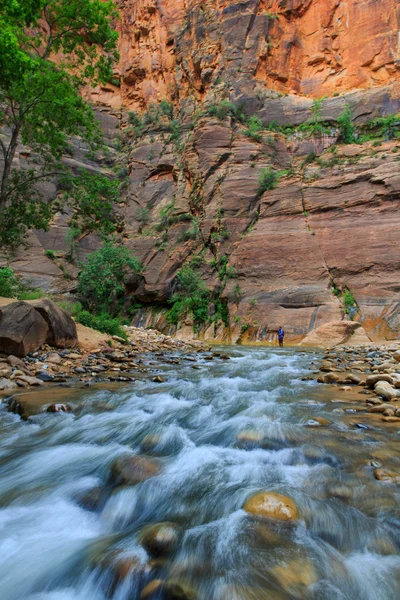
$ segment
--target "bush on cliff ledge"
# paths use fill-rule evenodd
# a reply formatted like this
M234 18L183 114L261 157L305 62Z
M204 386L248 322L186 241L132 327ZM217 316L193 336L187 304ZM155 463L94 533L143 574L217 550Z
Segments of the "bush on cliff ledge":
M258 194L261 196L264 192L270 190L274 189L277 185L279 178L279 174L274 170L270 166L261 170L259 178Z

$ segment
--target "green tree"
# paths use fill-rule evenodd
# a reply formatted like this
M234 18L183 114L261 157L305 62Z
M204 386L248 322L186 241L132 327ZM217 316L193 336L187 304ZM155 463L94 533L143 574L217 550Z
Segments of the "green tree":
M210 292L204 282L192 268L186 265L177 273L177 290L173 295L170 301L173 306L167 314L167 320L172 323L176 324L189 313L193 317L195 331L199 325L207 321L209 316L208 310L210 299Z
M96 232L105 237L112 233L116 230L118 218L113 207L113 203L119 200L119 182L97 174L93 174L83 169L80 169L78 176L68 176L61 181L68 187L64 198L66 203L73 208L74 212L69 222L70 227L78 231L84 233Z
M341 138L345 144L352 144L355 140L355 127L353 123L353 117L351 107L348 105L346 105L345 109L339 116L337 121L338 123Z
M81 87L89 81L94 85L109 80L112 75L112 65L117 56L116 48L117 34L112 28L112 21L118 15L112 2L97 0L0 0L0 123L7 135L0 139L2 166L0 193L0 240L4 243L19 243L28 227L47 228L51 217L51 210L41 197L37 184L50 178L63 170L61 160L69 136L82 136L93 148L101 141L100 130L91 108L80 95ZM20 172L13 167L19 141L31 147L34 154L35 169ZM11 224L16 238L11 236L4 223Z
M108 313L114 315L118 313L120 303L124 296L126 279L129 273L140 273L143 269L141 264L126 247L115 245L107 241L100 249L90 254L78 277L78 293L84 307L96 313Z

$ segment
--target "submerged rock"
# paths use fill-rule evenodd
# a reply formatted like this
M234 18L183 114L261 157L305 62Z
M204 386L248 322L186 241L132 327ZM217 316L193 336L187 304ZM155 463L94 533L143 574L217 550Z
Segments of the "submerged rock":
M136 455L128 454L119 457L111 464L111 473L110 473L113 484L120 485L134 485L144 481L154 476L158 475L160 471L160 464L154 460Z
M274 519L282 521L293 521L298 520L299 516L298 508L293 500L289 497L273 492L260 492L247 500L244 505L244 510L249 513L258 517Z
M377 468L374 472L374 476L377 480L391 483L400 484L400 474L387 470L383 468Z
M166 522L145 527L139 535L139 542L152 557L165 556L169 555L176 551L181 535L181 531L175 524Z

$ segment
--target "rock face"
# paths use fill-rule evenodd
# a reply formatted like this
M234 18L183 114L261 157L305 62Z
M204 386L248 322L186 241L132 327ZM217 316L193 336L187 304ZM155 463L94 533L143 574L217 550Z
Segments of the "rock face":
M400 79L398 45L399 14L397 0L365 0L361 2L339 2L335 0L250 0L239 3L233 1L197 0L128 0L123 3L119 26L121 59L119 69L123 105L138 107L164 97L175 99L195 94L202 97L212 93L215 86L228 84L239 93L246 94L256 88L318 96L331 95L335 92L386 84ZM96 91L96 98L114 106L118 103L118 88L110 85Z
M308 346L333 346L341 344L353 345L353 344L357 345L361 343L369 343L370 341L364 330L359 323L350 321L330 322L322 325L314 330L304 338L301 344Z

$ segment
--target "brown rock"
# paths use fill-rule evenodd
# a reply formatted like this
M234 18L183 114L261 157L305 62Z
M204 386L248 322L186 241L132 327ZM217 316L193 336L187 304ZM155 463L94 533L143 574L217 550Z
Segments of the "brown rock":
M62 309L49 299L42 299L38 300L28 301L47 323L49 332L45 342L59 348L68 348L76 346L78 342L76 324L67 312Z
M315 417L306 421L305 425L309 427L327 426L331 425L331 421L322 417Z
M329 372L325 374L319 377L318 377L317 381L320 383L324 383L329 384L336 383L339 379L339 375L335 373Z
M53 352L49 354L46 359L46 362L57 365L61 364L62 360L62 359L58 353Z
M400 483L400 476L398 473L392 472L383 468L379 468L374 470L374 476L377 480L387 482L398 484Z
M22 374L23 375L18 375L17 380L25 383L30 386L38 386L43 385L43 381L35 377L29 376Z
M177 526L172 523L160 523L158 524L146 526L139 534L139 542L151 556L155 557L162 556L168 556L177 550L181 532Z
M18 387L16 383L16 382L13 381L6 378L0 378L0 391L6 390L7 391L16 389Z
M38 312L28 304L24 302L14 302L0 309L0 351L22 357L30 352L34 352L45 342L48 337L48 324Z
M114 484L121 485L134 485L144 481L154 476L158 475L160 471L160 467L159 463L152 459L150 459L136 455L128 454L119 457L111 464L111 479Z
M273 492L261 492L247 499L243 507L246 512L259 517L273 519L281 521L294 521L298 519L299 515L297 507L294 501L289 497Z
M162 580L152 580L144 587L142 591L140 596L140 600L156 600L159 596L165 582Z
M375 393L380 396L389 400L400 397L400 390L396 390L392 385L387 382L383 381L378 381L374 387Z
M327 345L328 344L335 346L341 344L348 344L353 341L355 332L358 331L358 333L362 332L366 342L370 341L359 323L352 321L338 321L326 323L315 329L302 340L301 345L318 347Z
M379 382L379 381L383 381L387 382L391 384L393 383L393 377L390 375L381 374L383 375L371 375L367 376L366 381L366 386L372 389L374 388L375 384Z
M46 412L56 413L61 412L72 412L72 408L69 404L65 403L52 403L46 410Z

